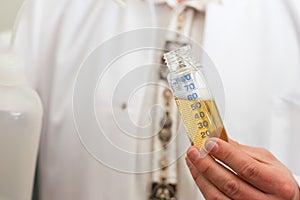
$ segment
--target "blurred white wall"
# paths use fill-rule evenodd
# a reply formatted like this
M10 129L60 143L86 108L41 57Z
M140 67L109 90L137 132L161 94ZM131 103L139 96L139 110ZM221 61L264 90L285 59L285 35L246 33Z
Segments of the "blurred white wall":
M0 32L3 31L11 30L13 26L14 20L17 13L18 9L21 5L24 0L0 0Z

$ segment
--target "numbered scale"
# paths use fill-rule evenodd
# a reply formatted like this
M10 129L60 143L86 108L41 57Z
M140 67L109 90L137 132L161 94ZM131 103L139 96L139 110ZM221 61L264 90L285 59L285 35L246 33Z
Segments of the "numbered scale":
M225 130L219 113L214 100L210 92L205 79L204 75L199 67L192 66L190 62L180 62L177 60L175 64L177 63L177 70L173 63L171 67L169 67L171 72L168 77L168 80L173 92L179 112L183 121L186 130L189 137L191 141L192 145L198 146L202 146L208 138L213 137L218 137L226 141L228 141L227 135ZM171 56L175 57L178 53L171 55ZM182 53L182 49L178 52ZM174 72L174 68L176 69Z

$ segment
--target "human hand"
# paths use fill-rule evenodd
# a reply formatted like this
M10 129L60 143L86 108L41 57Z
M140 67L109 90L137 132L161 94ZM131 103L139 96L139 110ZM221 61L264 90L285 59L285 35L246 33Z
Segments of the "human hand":
M264 149L247 146L239 144L231 140L228 143L216 138L211 138L205 142L205 148L208 153L199 147L191 147L188 151L186 162L197 185L206 199L221 199L262 200L280 200L278 199L296 200L300 199L299 193L299 187L291 172L268 151ZM215 161L211 156L216 158L231 168L233 171L230 170L223 165Z

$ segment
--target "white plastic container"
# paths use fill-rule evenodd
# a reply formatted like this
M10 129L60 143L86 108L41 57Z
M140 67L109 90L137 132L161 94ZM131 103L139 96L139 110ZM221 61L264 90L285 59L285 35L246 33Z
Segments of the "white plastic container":
M32 195L33 186L40 135L41 130L43 110L41 100L35 91L27 83L24 71L22 60L13 55L7 54L5 55L0 55L0 200L30 200Z

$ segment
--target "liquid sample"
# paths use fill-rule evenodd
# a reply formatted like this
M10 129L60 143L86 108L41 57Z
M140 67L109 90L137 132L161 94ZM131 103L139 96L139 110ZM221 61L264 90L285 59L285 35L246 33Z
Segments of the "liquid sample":
M184 124L185 128L190 139L192 145L202 147L207 139L213 137L217 137L224 140L224 141L228 141L228 137L221 118L217 108L214 100L190 100L175 98L178 109Z

